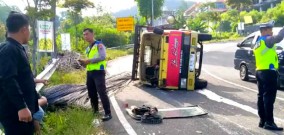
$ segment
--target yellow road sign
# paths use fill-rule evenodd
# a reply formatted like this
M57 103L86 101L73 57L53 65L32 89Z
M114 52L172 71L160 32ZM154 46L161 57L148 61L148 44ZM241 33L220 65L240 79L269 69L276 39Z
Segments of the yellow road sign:
M124 17L122 18L118 18L116 19L117 29L119 31L133 31L134 29L134 18L132 17Z
M252 16L244 16L244 20L246 24L254 23L253 22Z

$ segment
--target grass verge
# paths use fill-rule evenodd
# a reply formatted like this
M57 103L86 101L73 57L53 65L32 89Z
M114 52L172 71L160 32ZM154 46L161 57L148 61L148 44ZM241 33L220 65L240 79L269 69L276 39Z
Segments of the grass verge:
M95 117L93 116L92 111L93 110L76 107L72 107L74 106L63 109L58 109L55 111L47 111L44 121L43 130L43 134L46 135L92 135L90 134L96 135L103 132L101 128L96 128L92 126L92 122ZM76 70L78 71L68 72L69 73L56 71L52 76L49 81L49 86L52 86L62 84L85 84L86 80L86 71L84 70ZM107 60L110 60L133 53L133 49L125 50L109 50L108 48L107 53Z
M86 71L84 70L76 70L78 71L68 72L70 73L55 71L54 73L50 79L49 82L49 86L51 86L63 84L85 84L86 80Z
M71 107L64 109L60 109L55 112L48 112L46 116L45 115L45 119L43 127L43 135L92 135L90 134L96 135L100 133L102 133L102 129L98 128L94 128L91 124L94 118L94 116L91 110L81 108L77 107Z
M213 39L209 41L205 41L204 43L213 43L222 42L226 42L239 41L245 38L243 37L238 37L236 38L221 39Z
M122 56L133 54L133 48L131 49L108 49L106 50L107 56L106 60L107 59L108 60L112 60Z

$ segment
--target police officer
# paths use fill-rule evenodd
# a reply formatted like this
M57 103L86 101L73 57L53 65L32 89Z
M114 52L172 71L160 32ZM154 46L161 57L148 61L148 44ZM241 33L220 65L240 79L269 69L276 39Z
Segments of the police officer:
M260 27L261 36L259 37L253 50L255 56L256 62L256 76L259 93L258 94L258 103L257 101L258 108L258 112L260 119L259 127L270 130L283 130L283 128L279 127L274 123L273 112L273 105L275 101L277 91L278 65L278 56L276 52L276 48L275 43L277 43L281 42L284 36L284 28L280 31L278 35L274 36L273 35L272 29L274 26L274 21L269 21L271 22L261 24Z
M91 104L96 114L99 110L98 105L98 93L102 102L105 113L105 114L102 118L103 121L106 121L112 118L111 114L110 105L110 104L106 90L105 79L106 59L105 61L106 56L106 52L105 47L102 42L94 40L94 33L92 29L88 28L85 28L83 32L84 38L89 44L89 45L86 50L86 54L88 59L80 59L79 62L86 66L87 72L87 87L89 96L91 100Z

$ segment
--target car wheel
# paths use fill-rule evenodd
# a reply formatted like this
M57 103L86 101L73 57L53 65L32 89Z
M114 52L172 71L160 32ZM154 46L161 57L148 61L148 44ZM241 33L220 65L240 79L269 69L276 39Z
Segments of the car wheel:
M246 65L244 64L242 64L240 68L240 76L241 80L246 81L250 80L249 79L248 73L248 69Z

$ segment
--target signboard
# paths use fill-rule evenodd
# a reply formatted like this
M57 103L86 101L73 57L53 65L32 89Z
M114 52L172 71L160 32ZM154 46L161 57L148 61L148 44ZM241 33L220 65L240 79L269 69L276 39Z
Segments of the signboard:
M123 18L117 18L116 21L117 30L120 31L133 31L134 29L134 18L132 17L125 17Z
M176 31L172 31L169 36L168 61L167 70L168 68L166 84L168 86L174 87L178 87L179 85L180 72L181 54L182 35L182 32Z
M253 21L252 16L244 16L244 22L247 24L253 23Z
M47 21L37 21L38 31L38 51L41 52L54 52L54 46L53 41L54 37L52 36L54 36L53 32L54 34L53 27L53 22Z
M240 22L239 24L238 22L238 30L244 30L244 25L245 23L244 22Z
M61 34L61 40L62 50L72 51L71 50L70 35L69 33L65 33Z

